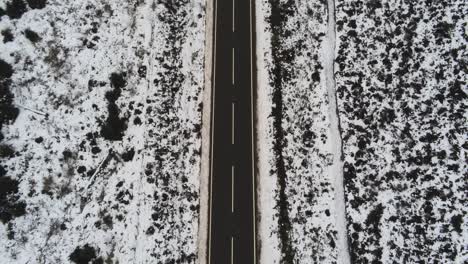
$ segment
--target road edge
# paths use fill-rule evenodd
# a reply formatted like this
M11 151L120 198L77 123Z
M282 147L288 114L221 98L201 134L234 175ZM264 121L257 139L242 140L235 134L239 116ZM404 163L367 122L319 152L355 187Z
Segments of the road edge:
M213 51L213 14L214 0L206 0L205 11L205 45L204 49L205 53L204 68L204 80L202 118L202 136L200 169L200 196L199 201L200 205L199 210L198 250L198 263L205 264L208 262L208 253L209 212L209 193L210 171L210 152L211 138L210 134L211 128L212 79L213 65L212 66Z
M257 10L256 12L257 5L256 0L250 0L250 22L251 54L250 58L251 62L251 104L252 140L252 175L253 215L253 226L254 264L259 263L258 236L258 225L259 221L258 217L258 193L257 189L258 183L258 170L257 131L257 123L258 119L257 112L257 96L258 82L257 71L258 67L257 62L258 61L257 54Z

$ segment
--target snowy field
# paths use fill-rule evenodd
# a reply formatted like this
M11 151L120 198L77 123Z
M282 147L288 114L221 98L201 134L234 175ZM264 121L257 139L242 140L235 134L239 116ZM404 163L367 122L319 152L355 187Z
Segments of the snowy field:
M343 137L345 164L345 181L350 249L354 263L466 263L468 259L467 168L467 66L467 25L468 1L453 1L386 1L371 1L367 3L360 1L338 1L336 10L337 46L336 80Z
M200 196L200 177L202 94L204 84L205 0L166 1L44 0L0 0L0 7L0 163L0 258L2 263L138 263L193 263L197 261Z
M261 263L468 263L467 164L467 24L468 2L461 0L439 1L349 0L295 1L291 0L255 0L256 10L258 87L257 96L259 250ZM205 23L211 2L204 0L119 0L0 0L0 263L203 263L206 218L204 190L207 159L201 162L202 140L208 133L202 123L209 115L202 107L207 101L209 78L203 63L210 60L206 36L211 29Z
M341 248L346 248L343 192L335 192L343 182L336 181L340 168L340 153L338 128L333 85L328 85L332 82L333 52L329 45L334 32L329 30L327 22L328 7L326 2L311 2L299 4L294 1L257 1L257 25L259 82L259 155L260 159L259 194L259 213L260 259L262 263L333 263L344 252Z
M290 1L257 0L257 47L259 78L258 83L259 221L260 263L466 263L468 258L467 201L467 139L466 32L468 5L465 1Z

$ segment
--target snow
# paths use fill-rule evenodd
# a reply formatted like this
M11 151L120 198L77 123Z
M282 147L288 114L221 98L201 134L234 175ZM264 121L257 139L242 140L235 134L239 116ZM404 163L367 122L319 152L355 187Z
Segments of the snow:
M466 245L468 240L466 202L466 118L466 41L465 32L467 4L463 1L410 3L399 1L327 1L311 2L257 0L257 25L259 82L258 99L259 213L260 263L463 263L467 261Z
M204 81L203 104L202 125L202 145L200 181L200 211L199 230L205 230L205 232L198 232L198 263L202 264L206 263L207 258L208 232L206 232L208 230L209 206L209 196L210 164L211 138L210 140L211 122L211 112L212 78L213 36L213 1L207 1L205 11L205 38Z
M333 163L329 168L328 175L333 178L333 185L335 205L333 209L336 219L337 241L337 262L345 264L351 263L349 253L347 233L346 210L344 194L343 165L343 160L341 130L340 119L338 113L336 94L336 90L334 66L336 49L335 14L335 4L334 0L327 0L327 14L328 14L326 38L324 42L322 58L324 67L323 75L325 80L324 83L328 92L330 127L329 151L333 154Z
M271 61L266 61L271 58L270 45L270 35L266 33L267 26L264 20L269 14L269 10L263 5L257 3L255 7L256 29L256 50L257 58L256 62L257 74L257 96L256 109L257 145L258 161L257 166L258 170L257 179L257 213L258 229L257 234L259 253L259 263L279 263L280 253L279 239L274 235L277 218L274 213L274 210L264 210L267 208L275 208L275 193L277 182L268 172L273 165L266 157L271 157L269 152L272 148L272 142L268 140L268 135L272 134L272 124L268 117L272 107L271 91L269 92L269 84L267 66Z
M2 124L2 147L10 145L15 154L1 158L1 166L7 171L5 176L18 182L18 191L6 193L12 204L26 203L26 212L0 224L0 259L12 263L71 263L81 252L91 261L130 263L146 263L178 261L193 263L198 260L199 228L203 228L200 216L201 204L200 191L204 182L201 178L202 110L204 93L205 27L205 2L196 0L173 3L158 3L154 1L60 1L48 0L44 8L32 9L26 4L25 12L15 19L1 13L0 32L9 29L14 37L12 41L0 42L0 59L13 66L13 76L0 82L8 85L19 113L17 119ZM36 32L41 39L33 43L22 33L27 29ZM9 4L21 0L11 0L1 5L5 11ZM102 133L105 126L112 128L113 134Z
M330 34L326 16L328 10L326 3L297 3L293 1L257 1L257 24L259 82L258 97L259 121L258 125L259 165L260 263L333 263L346 258L346 244L344 218L344 213L336 211L344 209L343 199L340 204L336 197L344 197L336 183L340 183L340 143L337 131L336 109L331 101L334 91L332 76L333 70L333 47L328 46L326 35Z
M0 233L0 260L10 263L178 263L205 263L207 250L210 113L211 97L212 2L203 0L165 1L46 0L41 7L42 1L5 0L0 2ZM468 261L468 215L466 210L467 132L466 40L467 2L462 0L408 3L404 1L332 1L256 0L257 80L258 232L260 263L464 263Z
M467 219L465 190L466 153L466 70L461 70L466 54L466 40L464 33L466 2L460 1L409 4L390 1L363 3L359 1L341 1L336 7L338 48L336 78L341 121L343 130L348 227L352 259L356 262L394 262L461 263L466 262Z

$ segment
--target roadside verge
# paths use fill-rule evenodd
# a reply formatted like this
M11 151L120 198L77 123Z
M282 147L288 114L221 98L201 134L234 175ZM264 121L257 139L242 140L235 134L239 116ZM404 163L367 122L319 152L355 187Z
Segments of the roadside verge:
M211 124L212 83L213 33L213 12L214 0L206 0L205 19L205 64L203 100L202 123L202 133L201 160L200 164L201 168L200 173L200 199L198 241L198 262L201 264L207 263L207 256L209 212L209 194L210 170L209 166L210 162L210 145L211 140L210 136Z

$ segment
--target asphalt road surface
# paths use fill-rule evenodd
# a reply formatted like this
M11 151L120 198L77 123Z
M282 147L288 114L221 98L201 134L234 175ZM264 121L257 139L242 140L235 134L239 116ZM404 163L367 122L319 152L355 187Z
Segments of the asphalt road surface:
M254 12L254 3L247 0L215 0L214 7L214 24L213 82L211 127L210 212L209 220L208 263L212 264L243 263L241 264L256 263L255 220L255 214L254 139L253 124L254 116L255 66L255 51L253 18Z

